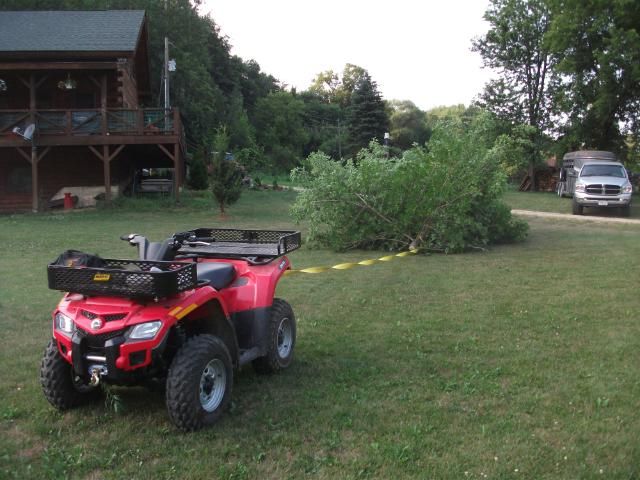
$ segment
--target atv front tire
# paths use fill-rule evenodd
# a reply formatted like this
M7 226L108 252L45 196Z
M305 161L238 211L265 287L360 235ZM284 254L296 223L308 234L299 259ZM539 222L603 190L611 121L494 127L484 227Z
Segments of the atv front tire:
M274 373L289 367L293 359L293 355L296 337L296 323L294 314L290 305L282 299L276 298L273 302L270 314L267 339L268 344L267 353L265 356L255 359L252 364L255 371L262 374Z
M177 353L171 365L166 382L166 402L169 415L174 424L180 429L186 431L194 431L213 424L219 420L230 401L233 382L233 370L231 357L226 346L218 337L211 335L199 335L189 339Z
M61 410L68 409L97 400L101 394L101 390L97 387L92 387L84 382L78 377L74 375L72 366L66 362L59 352L55 339L52 339L47 346L42 360L40 374L40 379L44 395L49 402L55 407Z

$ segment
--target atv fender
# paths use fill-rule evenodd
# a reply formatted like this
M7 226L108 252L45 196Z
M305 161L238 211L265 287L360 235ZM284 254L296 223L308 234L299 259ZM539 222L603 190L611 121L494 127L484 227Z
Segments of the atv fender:
M202 334L210 334L218 337L224 342L231 356L234 366L238 367L239 350L236 333L224 304L216 290L210 287L199 288L197 293L171 311L190 336Z

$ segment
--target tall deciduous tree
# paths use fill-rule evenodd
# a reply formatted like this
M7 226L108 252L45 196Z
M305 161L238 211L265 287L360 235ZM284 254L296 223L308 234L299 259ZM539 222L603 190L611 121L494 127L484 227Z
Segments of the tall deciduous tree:
M337 95L338 90L341 85L341 81L338 75L332 70L327 70L317 74L312 83L308 89L309 92L317 96L318 98L327 103L337 103L338 98Z
M359 80L351 97L351 102L347 111L347 128L349 140L349 147L352 153L353 153L365 147L374 139L382 141L385 132L389 131L389 121L384 102L381 95L378 91L376 83L371 78L367 72Z
M269 157L273 171L288 171L296 165L302 157L303 148L308 140L308 134L303 124L304 102L291 93L282 91L257 100L255 116L256 134L258 143L264 147L265 154Z
M627 134L640 140L640 2L625 0L550 0L554 14L554 22L548 38L551 47L561 60L558 67L563 76L563 83L561 108L569 117L564 129L567 148L580 146L624 152Z
M498 70L499 78L488 83L479 101L482 106L513 125L524 124L536 128L539 140L550 125L550 120L552 93L556 80L553 75L554 58L551 54L545 42L545 35L549 31L552 20L552 16L546 0L492 0L484 18L490 23L490 28L486 35L474 41L473 50L481 53L485 66ZM535 165L541 158L537 147L528 160L530 176L534 178L533 172Z
M394 100L388 103L391 109L390 122L390 130L392 145L402 150L406 150L410 148L415 144L422 145L430 138L431 131L426 124L426 113L418 108L413 102L406 100L402 101Z
M336 104L344 108L350 105L352 96L359 83L369 73L363 68L357 65L346 63L341 76L332 70L323 71L316 75L308 91L315 94L327 103Z

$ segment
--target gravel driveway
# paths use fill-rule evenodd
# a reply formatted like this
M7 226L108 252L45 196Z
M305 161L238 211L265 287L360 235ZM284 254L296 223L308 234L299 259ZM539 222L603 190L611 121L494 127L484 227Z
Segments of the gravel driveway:
M586 215L578 215L554 213L516 209L512 209L511 211L514 215L526 217L532 217L551 218L563 220L584 221L604 223L614 223L633 224L640 225L640 219L635 219L615 217L592 216Z

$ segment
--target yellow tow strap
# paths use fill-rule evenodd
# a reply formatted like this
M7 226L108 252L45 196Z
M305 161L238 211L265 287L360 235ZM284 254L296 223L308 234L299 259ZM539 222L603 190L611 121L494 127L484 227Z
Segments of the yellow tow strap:
M323 273L332 270L344 270L353 268L359 266L368 266L383 262L387 262L393 260L398 257L406 257L418 253L418 249L410 249L412 250L401 252L396 254L385 256L375 259L369 259L356 262L343 263L332 266L324 267L312 267L301 269L292 269L285 271L284 275L288 275L300 273L305 273L312 274Z

